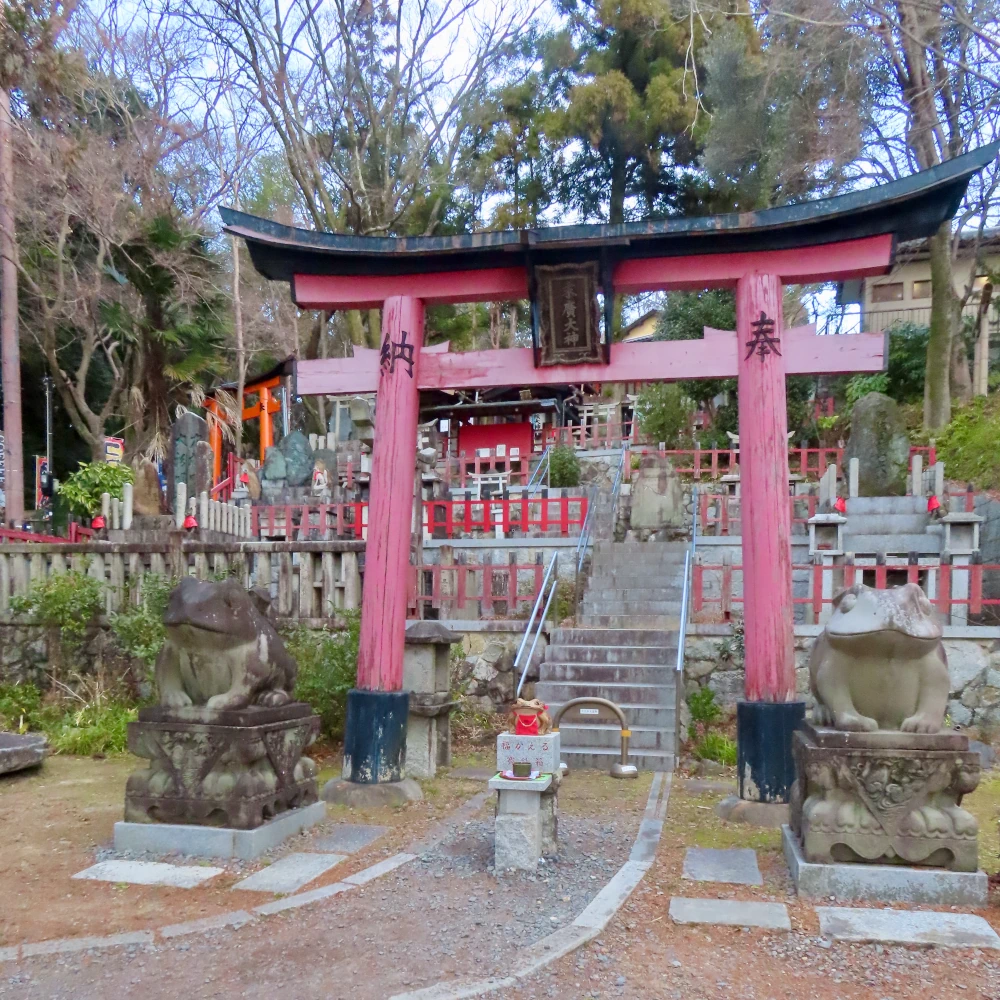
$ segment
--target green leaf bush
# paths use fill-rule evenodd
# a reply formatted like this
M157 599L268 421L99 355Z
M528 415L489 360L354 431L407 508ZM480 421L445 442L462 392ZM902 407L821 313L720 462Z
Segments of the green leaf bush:
M287 631L284 637L289 653L298 661L298 671L294 697L309 704L320 717L322 731L325 736L336 739L343 735L346 712L347 693L355 686L360 628L360 615L356 612L342 612L347 626L343 631L318 630L298 625Z
M71 474L59 484L58 493L75 514L86 517L92 516L100 510L102 494L106 492L121 500L124 484L134 482L134 473L130 467L99 462L81 463L79 469Z
M81 650L89 631L103 607L103 591L100 581L81 573L73 571L52 575L36 581L27 594L13 597L9 606L15 615L26 615L35 624L58 630L59 643L67 653L72 654Z
M550 487L559 488L577 487L580 483L581 468L579 460L574 450L565 446L556 446L551 449L550 456Z

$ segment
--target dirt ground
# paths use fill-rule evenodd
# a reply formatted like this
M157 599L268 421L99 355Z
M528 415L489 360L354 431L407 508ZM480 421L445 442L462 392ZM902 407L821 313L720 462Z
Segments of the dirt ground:
M288 852L310 850L311 842L329 832L331 824L347 822L390 826L390 832L368 848L353 855L309 885L311 889L336 881L404 848L482 787L482 782L449 779L422 783L425 800L399 807L362 810L328 806L327 821L286 842L281 848L254 862L203 862L227 871L196 889L177 889L72 879L72 875L111 855L114 823L122 818L125 782L129 773L145 763L128 755L105 759L53 756L40 769L3 778L0 790L0 946L62 937L107 934L172 924L266 902L273 896L241 891L238 906L230 889L234 883ZM320 773L320 785L340 771L330 766ZM177 861L175 857L143 859Z
M442 842L402 868L360 889L234 929L149 946L33 959L0 966L0 997L90 1000L142 994L143 999L210 997L379 1000L441 981L510 974L519 948L569 923L628 854L648 794L650 775L624 783L593 772L576 772L559 790L561 857L535 876L496 876L490 871L492 804L452 827ZM796 900L780 852L778 832L722 823L713 808L726 790L726 776L697 784L676 776L656 862L601 938L512 989L492 994L499 998L596 998L780 1000L903 1000L910 997L1000 999L1000 953L840 944L820 939L813 906ZM220 876L218 888L188 890L73 882L68 876L92 863L120 812L122 782L131 762L54 760L42 774L0 786L0 883L6 942L67 934L108 933L126 926L157 926L263 901L267 896L227 890L236 876ZM442 778L424 785L427 801L400 809L335 816L332 820L392 825L391 835L329 873L330 882L399 849L484 785L480 782ZM674 925L666 912L671 895L772 900L788 903L794 932L785 934L719 927L697 928ZM755 847L764 879L763 887L714 886L680 879L684 850L688 846ZM997 872L1000 772L992 772L966 802L980 818L982 864ZM979 912L1000 932L1000 893L994 889L989 907ZM455 761L464 766L486 763L482 755Z

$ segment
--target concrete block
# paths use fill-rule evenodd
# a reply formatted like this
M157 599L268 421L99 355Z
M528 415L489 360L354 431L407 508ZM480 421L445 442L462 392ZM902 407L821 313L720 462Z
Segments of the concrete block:
M324 801L353 808L366 808L401 805L411 801L419 801L423 799L422 790L416 780L408 777L398 781L364 784L351 781L346 778L330 779L324 786L321 792L321 797Z
M342 882L338 882L326 886L278 899L254 908L254 914L268 915L299 907L351 890L354 886Z
M438 719L434 717L423 717L410 714L407 720L405 771L407 776L411 778L430 779L436 777L438 754Z
M281 858L272 864L235 884L232 888L253 891L291 894L345 859L348 855L319 853L291 853Z
M539 806L541 838L541 854L545 857L555 856L558 852L558 811L557 788L551 788L539 797Z
M162 863L122 860L111 860L96 864L72 876L72 878L144 885L161 885L182 888L192 888L222 873L225 869L219 868L195 866L184 866Z
M737 884L762 885L763 881L757 862L755 851L751 849L730 849L688 848L684 860L682 878L699 881Z
M541 793L536 791L515 789L498 791L497 814L515 814L528 816L539 817L541 806Z
M496 817L495 826L495 868L498 873L511 869L536 872L541 849L541 830L538 816L518 814L501 814Z
M706 924L755 927L773 930L791 931L791 926L786 905L777 903L675 897L670 900L669 914L676 924Z
M497 738L497 769L500 773L510 770L515 762L530 762L533 769L543 774L551 774L558 771L560 759L560 733L554 733L544 736L519 736L508 733L502 733Z
M390 827L356 824L337 824L330 828L330 834L314 840L313 845L317 850L351 854L364 848L373 843L389 831Z
M21 950L22 958L45 955L59 954L101 949L112 947L148 945L153 944L153 934L149 931L137 931L105 936L94 936L58 939L22 945Z
M982 917L960 913L836 907L816 907L821 935L839 940L963 948L1000 949L1000 937Z
M252 915L246 911L238 910L158 928L160 937L167 939L206 932L229 927L240 927L254 919Z
M268 822L251 830L176 824L116 822L114 829L114 847L117 852L164 854L176 852L186 856L229 858L251 860L276 847L292 836L325 819L326 804L321 801L301 808L287 811Z
M4 732L0 734L0 774L22 770L40 765L47 754L47 740L45 736L34 733L21 734Z
M899 902L940 905L986 906L988 899L988 879L985 872L958 872L941 869L886 865L811 863L805 858L798 838L787 825L782 827L783 850L792 878L801 897L812 899L834 899L842 901Z
M399 853L342 880L345 883L353 885L363 885L390 872L414 859L417 855L406 853Z

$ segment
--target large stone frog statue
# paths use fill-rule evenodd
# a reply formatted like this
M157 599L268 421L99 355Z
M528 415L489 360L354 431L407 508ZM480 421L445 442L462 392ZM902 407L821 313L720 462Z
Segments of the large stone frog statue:
M905 732L936 733L943 727L950 684L946 657L941 641L942 629L935 618L931 603L916 583L881 591L859 584L839 594L834 601L835 610L813 647L809 664L811 688L816 702L813 717L815 724L850 731L901 730Z
M266 594L246 591L234 580L206 583L186 576L171 593L164 617L166 638L154 670L161 704L139 710L139 720L129 724L129 749L149 764L128 777L125 814L126 821L211 825L250 830L286 811L317 802L316 764L302 753L317 735L319 720L308 705L291 700L297 669L268 615L269 600Z
M185 577L171 593L165 614L166 638L154 668L161 706L174 709L193 705L219 711L241 709L253 704L274 708L289 703L298 667L288 652L267 614L267 597L245 590L233 579L218 584Z
M961 806L962 797L977 787L980 762L962 733L942 731L950 685L941 627L924 592L914 583L897 588L879 591L858 584L840 594L824 631L815 642L809 664L812 693L816 699L812 723L796 733L793 742L797 778L791 801L791 823L808 861L923 865L975 872L978 862L976 818Z

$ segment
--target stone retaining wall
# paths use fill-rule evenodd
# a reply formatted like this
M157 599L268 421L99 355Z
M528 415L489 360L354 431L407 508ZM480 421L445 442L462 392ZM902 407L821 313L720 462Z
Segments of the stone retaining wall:
M949 715L954 725L965 727L972 725L982 729L1000 727L1000 628L945 627L944 639L952 685L949 703ZM720 647L731 634L729 625L695 625L688 635L685 650L685 695L705 685L715 691L719 704L732 709L743 693L743 669L720 656ZM822 630L817 626L795 626L795 647L797 689L811 708L812 698L809 692L808 659L814 638Z

